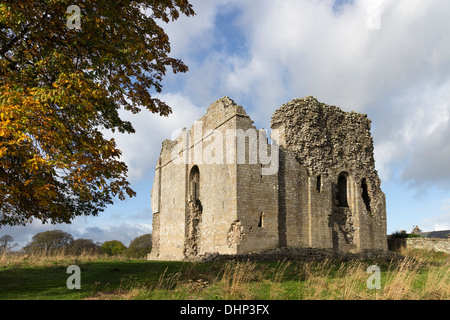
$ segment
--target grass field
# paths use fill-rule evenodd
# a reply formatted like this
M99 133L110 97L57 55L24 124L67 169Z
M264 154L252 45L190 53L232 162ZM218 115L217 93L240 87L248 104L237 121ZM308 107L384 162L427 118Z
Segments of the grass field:
M450 255L442 253L417 250L402 252L407 257L401 260L388 262L356 260L346 262L329 260L318 262L236 262L197 263L133 260L95 255L68 256L60 254L49 256L30 256L8 255L0 256L0 299L76 300L81 299L133 299L172 300L176 299L239 300L284 300L297 299L332 300L378 299L382 300L435 299L448 300L450 296ZM68 265L76 265L80 267L81 289L67 289L66 282L71 275L66 273ZM380 267L381 289L368 289L367 282L372 273L367 273L367 269L371 264Z

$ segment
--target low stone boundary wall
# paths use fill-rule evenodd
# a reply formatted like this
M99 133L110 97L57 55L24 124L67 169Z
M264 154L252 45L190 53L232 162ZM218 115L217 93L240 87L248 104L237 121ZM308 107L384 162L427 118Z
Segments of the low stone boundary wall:
M388 239L388 246L389 250L394 251L399 251L403 248L423 249L428 250L440 251L445 252L450 254L450 239L428 238L422 238L419 237L415 238L396 238Z
M319 261L327 259L349 260L356 259L367 259L390 260L397 257L397 254L391 251L374 249L363 250L362 252L356 253L345 253L331 249L317 248L288 248L284 247L280 248L269 249L251 253L244 254L230 255L214 253L198 256L187 261L207 262L226 261L234 260L241 261L306 261Z

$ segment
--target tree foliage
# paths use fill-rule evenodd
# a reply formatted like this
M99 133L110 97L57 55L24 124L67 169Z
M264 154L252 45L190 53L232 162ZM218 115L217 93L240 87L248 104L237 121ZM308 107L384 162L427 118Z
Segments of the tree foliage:
M94 254L98 252L100 247L99 245L95 243L92 239L88 239L78 238L80 239L75 239L70 246L69 251L70 253L75 255L88 254Z
M102 244L100 248L100 253L105 254L112 256L125 254L127 247L121 242L117 240L110 240L112 241L107 241Z
M66 13L67 8L74 3L70 0L13 0L0 3L0 225L23 225L34 218L53 223L68 223L77 215L96 215L117 197L122 200L135 195L126 178L127 166L120 159L121 152L113 139L106 139L101 131L105 130L134 133L132 124L119 118L120 108L136 113L144 109L165 116L172 111L167 104L153 96L162 90L162 80L169 68L175 73L185 72L189 69L181 60L169 57L170 47L168 36L160 25L175 20L182 14L189 16L195 14L188 0L85 0L75 1L81 10L81 29L69 29L67 23L72 13Z
M32 237L32 241L26 246L22 249L27 253L50 253L54 252L58 250L68 249L71 245L73 243L74 239L72 235L66 232L59 230L52 230L38 233Z
M146 234L139 236L132 240L127 250L126 254L128 257L135 258L139 258L146 257L147 254L151 252L152 244L152 238L151 234Z
M0 253L10 250L19 244L16 243L11 245L8 243L12 243L14 240L15 239L11 236L9 235L5 235L1 237L0 238Z

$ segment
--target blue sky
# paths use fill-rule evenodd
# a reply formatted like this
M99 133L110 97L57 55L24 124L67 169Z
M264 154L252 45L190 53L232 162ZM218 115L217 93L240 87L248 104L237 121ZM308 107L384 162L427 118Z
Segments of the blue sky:
M172 136L177 129L191 126L195 120L203 115L210 104L226 95L244 107L259 128L270 128L270 119L273 112L284 103L296 98L312 95L322 102L367 114L372 121L372 134L374 139L376 167L382 180L382 190L386 193L387 205L388 233L403 229L410 231L416 224L425 231L450 229L450 43L448 17L450 13L450 2L446 0L355 0L351 1L315 0L192 0L196 16L177 20L164 26L170 37L172 56L183 60L190 68L189 73L176 75L167 73L161 98L172 106L174 113L166 118L144 112L134 116L125 112L123 116L131 120L137 130L135 135L114 135L123 153L123 160L129 165L129 178L138 197L116 202L97 217L79 217L70 224L58 225L42 225L38 220L25 227L1 227L0 235L10 234L23 246L35 233L47 230L60 229L69 232L76 238L89 238L95 241L120 240L126 245L137 236L151 232L152 215L150 207L150 191L152 186L155 166L163 140Z

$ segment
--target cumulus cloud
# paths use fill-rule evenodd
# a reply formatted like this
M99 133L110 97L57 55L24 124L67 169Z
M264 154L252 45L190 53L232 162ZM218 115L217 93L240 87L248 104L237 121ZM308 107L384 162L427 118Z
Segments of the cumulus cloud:
M130 181L134 182L140 179L150 170L154 167L159 156L162 141L171 137L172 133L176 130L185 127L190 127L194 121L200 117L206 108L198 107L191 102L190 98L181 94L173 93L168 93L156 96L167 103L172 109L173 113L166 117L162 117L157 114L152 114L148 111L144 110L137 114L126 111L121 112L122 119L130 121L133 125L136 132L134 134L110 133L106 133L106 135L115 139L118 147L122 152L121 160L127 164L129 169L128 176Z
M450 82L443 85L422 85L410 88L403 95L399 95L387 100L387 107L374 114L374 124L376 133L375 142L375 149L377 164L381 166L386 173L391 171L389 167L401 166L400 179L404 182L410 181L417 187L422 188L431 183L444 188L450 187L450 169L446 162L449 158L448 141L450 137L449 125L450 115L449 94Z
M172 51L171 54L175 56L185 56L193 53L196 54L200 51L209 50L210 44L214 41L213 36L213 31L215 27L215 19L218 12L230 1L224 0L217 0L213 1L205 0L196 0L191 1L196 15L190 17L180 16L176 21L161 25L169 36ZM192 45L194 41L196 45Z
M223 92L245 106L255 122L266 125L275 109L293 98L314 95L321 101L339 106L348 111L353 110L366 113L373 121L377 168L385 179L389 179L397 169L402 181L408 181L417 187L433 181L446 188L450 177L446 163L448 153L446 145L449 135L448 127L450 72L450 47L448 17L450 6L449 1L393 0L376 1L368 0L342 1L324 0L320 1L292 0L279 1L267 0L258 1L258 5L250 1L230 1L206 5L204 1L192 1L206 15L202 17L209 22L195 28L195 32L188 36L192 46L185 56L194 65L183 93L203 97L202 102L218 92ZM210 22L226 7L228 11L233 6L239 13L229 18L230 34L219 33L234 46L233 37L243 40L246 51L236 50L231 53L211 49L219 39L204 38L204 32L219 35ZM187 35L182 29L190 23L189 18L171 29L172 34ZM198 58L199 52L205 50L203 38L210 42L208 58ZM379 28L373 28L373 21L379 19ZM182 48L188 47L188 42L182 42Z
M119 225L111 225L87 227L81 230L77 229L69 229L71 232L75 239L80 238L91 239L95 242L101 242L113 240L117 240L123 242L127 247L131 241L138 236L145 234L151 233L151 229L148 224L139 224L123 223Z
M420 223L420 227L423 231L446 230L450 230L450 197L441 201L441 204L439 214L436 216L423 219Z
M443 6L450 6L444 1L429 2L417 1L384 1L380 7L380 30L367 29L367 21L371 18L367 9L373 6L373 1L356 1L337 14L333 9L333 1L305 1L289 0L281 2L266 0L256 6L248 2L242 7L245 12L241 17L242 28L248 29L251 55L250 63L230 76L240 90L245 90L246 84L258 82L262 94L271 83L284 88L275 90L281 94L285 91L292 93L310 92L339 105L357 108L366 108L378 99L413 84L437 73L444 76L449 73L442 69L442 64L448 64L447 55L450 43L442 35L442 28L447 29L446 16Z
M412 112L405 116L403 126L403 137L404 145L409 148L409 161L401 175L402 181L411 181L424 187L431 184L446 189L450 187L450 168L449 164L450 152L450 82L441 88L434 88L429 91L425 90L419 97L416 97L411 105Z

